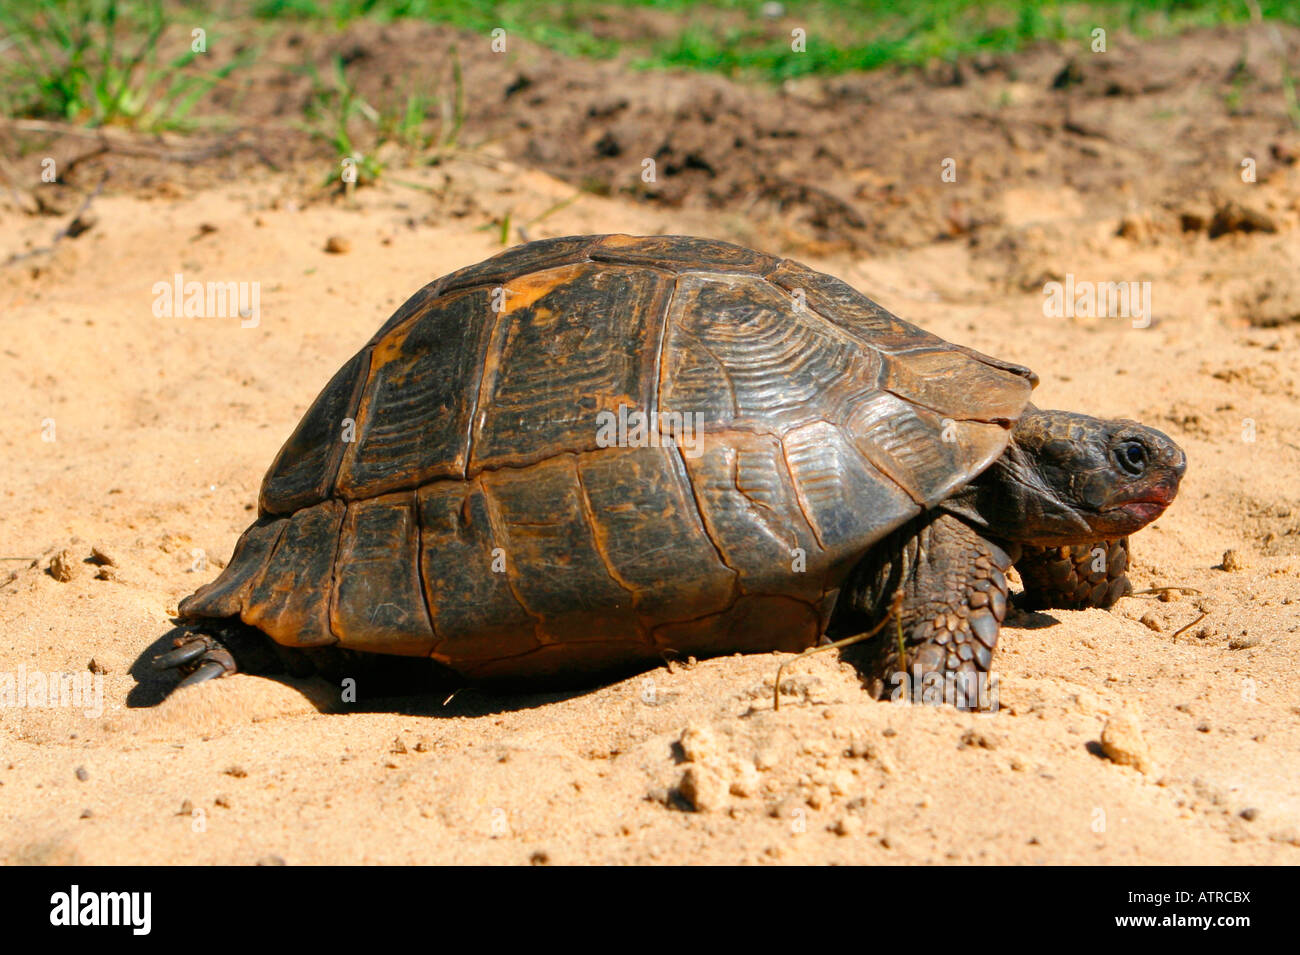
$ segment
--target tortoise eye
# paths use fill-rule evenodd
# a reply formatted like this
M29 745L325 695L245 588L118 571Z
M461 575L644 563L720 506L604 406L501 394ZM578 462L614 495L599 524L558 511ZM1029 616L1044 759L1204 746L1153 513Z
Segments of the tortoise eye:
M1130 442L1119 446L1115 452L1115 456L1122 469L1135 476L1143 473L1147 462L1147 454L1144 446L1135 442Z

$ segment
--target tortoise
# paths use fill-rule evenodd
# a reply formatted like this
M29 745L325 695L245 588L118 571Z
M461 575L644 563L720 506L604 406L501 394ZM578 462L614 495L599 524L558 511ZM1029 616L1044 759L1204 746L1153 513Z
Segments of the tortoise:
M418 657L454 679L475 684L579 686L661 665L674 657L803 650L896 617L898 634L863 643L866 684L878 695L897 668L970 682L989 669L1009 598L1008 569L1017 566L1030 607L1108 607L1127 591L1128 536L1160 515L1176 495L1186 458L1170 437L1135 422L1036 409L1028 399L1039 379L1029 369L946 341L893 315L838 279L795 262L694 236L568 236L524 244L432 282L410 298L330 380L275 458L260 487L258 515L220 575L179 604L175 648L155 661L193 684L242 669L335 673L379 656L409 670Z

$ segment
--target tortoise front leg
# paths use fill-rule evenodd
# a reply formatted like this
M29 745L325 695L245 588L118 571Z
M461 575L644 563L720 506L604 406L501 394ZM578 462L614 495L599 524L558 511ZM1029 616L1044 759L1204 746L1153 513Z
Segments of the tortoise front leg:
M1027 609L1083 609L1091 607L1108 608L1132 590L1126 574L1129 555L1128 537L1080 545L1052 547L1023 546L1015 564L1024 584L1024 592L1016 603Z
M1007 610L1008 586L1005 574L1012 560L1003 549L957 517L947 513L931 513L900 529L876 546L848 578L837 609L835 629L846 633L865 629L888 613L891 595L902 590L901 618L864 646L861 665L869 675L868 686L876 698L907 692L912 700L930 701L929 687L943 687L943 701L968 709L979 704L980 675L989 671L1001 624Z

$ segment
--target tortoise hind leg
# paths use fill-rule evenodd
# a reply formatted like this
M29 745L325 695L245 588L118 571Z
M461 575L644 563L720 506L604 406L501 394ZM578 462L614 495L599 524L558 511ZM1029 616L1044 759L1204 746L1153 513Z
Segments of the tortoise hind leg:
M180 632L174 639L174 648L156 657L152 663L157 670L177 669L184 677L176 688L191 686L238 672L274 673L286 670L284 655L276 652L277 645L260 631L233 619L207 619L201 623L191 622L179 628Z
M902 591L901 620L891 624L877 637L863 645L861 658L855 661L868 675L868 686L875 697L907 695L919 702L950 702L962 709L988 705L986 675L1007 606L1008 587L1005 575L1012 560L1002 548L953 515L942 513L923 516L881 541L853 571L843 590L832 628L843 632L866 629L888 613L894 592Z
M239 672L263 676L318 677L330 683L356 687L360 681L367 697L399 696L464 686L464 682L434 660L349 650L338 646L296 647L282 645L257 628L233 618L187 622L174 639L175 648L156 657L152 664L159 670L177 669L184 677L175 690Z
M1053 547L1023 546L1015 564L1024 584L1024 592L1017 600L1017 604L1027 609L1083 609L1091 607L1108 608L1132 590L1126 574L1129 557L1128 538L1121 538L1080 545Z
M163 670L175 668L185 675L177 687L190 686L238 671L233 657L220 642L205 634L187 634L187 637L177 637L174 649L155 658L153 662L156 669Z

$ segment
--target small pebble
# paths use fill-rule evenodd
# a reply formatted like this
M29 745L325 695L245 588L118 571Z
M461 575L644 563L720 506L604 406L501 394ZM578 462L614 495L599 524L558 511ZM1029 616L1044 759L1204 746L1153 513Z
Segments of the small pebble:
M720 747L714 734L709 728L700 726L689 726L682 732L679 742L684 758L689 762L703 762L716 757L720 754Z
M857 817L851 816L846 816L838 819L829 826L829 830L839 837L849 837L857 835L862 830L862 823Z
M980 748L990 750L996 750L1000 741L995 737L973 729L968 729L963 734L959 743L959 748Z
M1151 772L1153 764L1149 748L1145 741L1138 723L1130 714L1120 713L1109 718L1102 731L1101 738L1102 750L1106 757L1116 764L1130 766L1143 773Z
M84 782L89 779L89 772L83 767L78 767L75 771L75 775L78 780Z
M333 235L327 238L324 248L326 252L332 254L345 254L351 251L352 245L349 239L337 235Z
M65 232L68 238L76 238L93 228L99 221L98 217L92 213L84 213L74 218L66 228Z
M1236 551L1231 549L1224 552L1220 567L1227 572L1235 572L1243 569L1243 562Z
M72 580L75 561L68 550L62 550L52 557L48 573L57 581L62 582L68 582Z
M684 772L678 787L681 797L697 812L708 812L723 809L729 802L730 786L721 773L709 766L691 765Z

